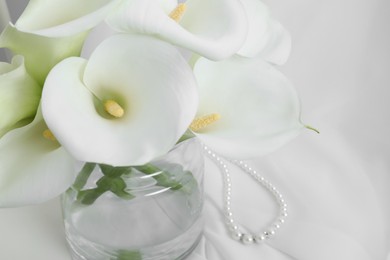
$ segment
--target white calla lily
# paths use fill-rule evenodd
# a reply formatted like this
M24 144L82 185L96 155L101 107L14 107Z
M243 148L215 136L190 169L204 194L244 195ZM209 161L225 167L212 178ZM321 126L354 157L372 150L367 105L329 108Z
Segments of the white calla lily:
M44 80L51 68L60 61L71 56L79 56L85 39L89 30L97 25L104 20L107 15L121 0L88 0L84 1L72 0L31 0L22 14L14 25L10 23L5 29L0 36L0 48L8 48L15 54L19 54L24 56L27 70L38 82L39 84L43 85Z
M162 5L160 0L125 0L114 12L109 15L107 22L113 27L119 31L124 32L134 32L147 34L156 36L167 41L190 50L202 56L215 60L223 59L229 57L238 51L244 42L247 32L247 21L245 12L241 2L238 0L190 0L180 4L177 8L167 12L171 2Z
M177 7L178 3L178 0L157 0L157 1L159 5L166 14L168 14ZM182 0L181 2L183 2Z
M86 31L72 36L61 38L49 38L33 34L20 31L12 25L8 25L0 36L0 48L8 48L15 54L22 55L25 59L25 65L29 74L42 86L46 76L52 67L60 61L70 56L76 56L80 54L83 43L87 35Z
M237 53L242 56L251 58L256 57L260 57L272 63L280 65L285 63L289 56L291 48L291 38L288 32L279 22L272 18L268 7L259 0L239 0L243 3L248 19L248 31L247 38L244 44Z
M64 192L73 183L75 176L74 161L70 155L55 141L46 139L43 134L47 127L43 120L40 110L39 109L37 115L32 123L21 128L15 129L9 132L0 139L0 207L14 207L40 203L53 198Z
M22 56L15 56L13 59L11 64L2 62L0 62L0 115L1 113L0 122L0 137L13 128L19 126L18 123L23 123L22 121L28 119L32 120L35 115L39 102L41 94L41 88L31 77L26 71L24 65L24 60Z
M157 39L146 36L128 34L112 36L102 43L92 54L88 62L81 58L69 58L63 61L53 68L46 80L42 96L42 105L44 117L48 125L61 144L78 160L109 164L115 166L140 165L166 153L172 148L191 122L196 112L198 101L198 95L195 80L191 69L174 46Z
M77 0L30 0L27 6L15 25L16 28L20 31L48 37L67 37L91 29L103 20L104 20L108 13L120 3L120 0L85 0L81 1Z
M294 88L284 75L278 71L272 66L260 59L250 59L235 57L221 62L214 62L201 58L195 65L194 72L199 85L200 103L197 114L198 118L194 120L190 127L197 136L208 146L217 152L230 158L239 159L247 159L266 154L275 150L297 135L304 127L300 121L300 107L298 98Z

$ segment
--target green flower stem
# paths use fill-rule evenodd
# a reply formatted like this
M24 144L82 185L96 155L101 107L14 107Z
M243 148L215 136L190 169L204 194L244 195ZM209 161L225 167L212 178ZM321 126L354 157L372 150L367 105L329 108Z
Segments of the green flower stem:
M150 164L148 164L141 166L135 166L134 168L141 172L145 174L150 175L156 180L158 185L163 187L167 187L173 190L179 190L187 194L192 194L194 189L198 188L198 182L190 171L184 171L182 167L180 166L183 173L181 177L180 182L174 179L173 175L170 173Z
M134 166L134 168L141 172L145 174L150 175L156 180L159 186L168 187L172 190L177 190L182 188L182 184L178 181L174 180L172 174L162 170L159 168L151 164L146 164L142 166ZM153 174L155 174L155 175L151 175Z
M115 178L118 177L120 177L125 174L130 174L132 170L132 167L116 167L108 165L103 164L99 164L99 166L102 171L104 175Z
M104 189L97 187L99 188L95 188L86 190L79 191L77 196L77 200L81 203L85 205L90 205L94 203L99 197L107 191L108 191L108 189Z
M135 198L135 196L131 194L124 190L128 187L127 186L124 180L120 176L116 177L104 176L102 178L97 181L97 187L105 190L110 191L119 197L127 200Z
M120 250L116 259L110 259L113 260L142 260L142 256L140 252L138 251L134 251Z
M198 184L191 172L185 171L180 181L176 180L174 175L151 164L146 164L141 166L125 167L115 167L102 164L98 164L103 174L103 176L96 182L97 188L82 190L96 166L96 163L86 163L77 177L73 187L78 192L77 199L79 202L85 205L92 205L100 196L109 191L121 198L127 200L135 198L135 196L127 191L127 186L122 176L131 174L133 169L135 169L147 175L151 175L157 182L157 185L169 188L172 190L180 190L189 195L196 188ZM188 185L184 186L183 187L183 183Z
M198 188L198 181L194 178L193 174L189 171L186 171L183 176L182 181L183 182L187 184L181 188L182 191L187 194L191 194L195 191L194 190Z
M85 190L81 190L85 185L88 179L96 166L96 163L86 163L76 179L75 183L73 186L74 189L78 191L77 200L81 203L86 205L90 205L94 203L98 198L106 192L110 191L117 196L126 200L133 199L135 196L124 190L127 188L125 181L121 177L125 174L130 174L132 169L129 167L114 167L103 164L99 165L104 175L96 183L97 187L95 188Z
M320 134L320 131L313 127L308 125L304 125L304 127L317 133L318 134Z
M85 164L80 172L77 177L72 187L78 191L79 191L84 187L88 180L88 179L93 171L95 169L96 165L95 163L85 163Z
M191 132L193 131L187 130L178 141L177 144L181 143L182 142L192 138L196 136Z

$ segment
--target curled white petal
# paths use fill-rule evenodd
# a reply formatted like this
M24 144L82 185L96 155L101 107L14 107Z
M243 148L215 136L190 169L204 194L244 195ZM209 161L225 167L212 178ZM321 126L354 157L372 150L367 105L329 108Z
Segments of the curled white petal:
M268 36L268 40L266 45L261 51L259 56L271 63L278 65L283 65L288 60L291 50L292 43L290 34L283 26L279 21L273 20L270 24L268 32L267 31Z
M63 37L75 34L91 29L104 19L107 15L121 0L85 0L81 1L77 0L52 0L48 1L44 0L30 0L28 5L18 20L15 25L18 30L43 36L52 37Z
M169 14L178 4L178 0L157 0L158 2L158 3L162 9L166 14Z
M245 57L260 57L272 63L280 65L285 63L288 59L291 48L291 37L287 30L276 20L272 17L269 8L259 0L241 0L248 18L248 34L243 46L241 48L237 53L238 54Z
M196 112L198 97L195 81L191 69L176 49L168 43L146 36L128 35L116 35L103 42L92 55L88 63L80 58L70 58L58 64L49 75L46 81L42 98L43 113L48 125L58 140L77 160L110 164L116 166L135 165L144 164L155 158L164 154L170 150L185 131ZM124 110L124 115L120 118L111 118L102 110L101 105L105 100L116 100Z
M243 45L238 52L238 54L247 57L254 57L259 54L264 47L267 43L269 37L267 33L271 17L270 18L270 13L269 8L265 5L259 0L241 0L245 9L248 19L248 33L245 41Z
M300 111L299 101L295 90L289 81L271 65L259 59L248 59L236 57L222 62L214 62L201 58L196 64L194 70L199 85L200 97L200 103L197 116L202 116L215 113L220 115L220 119L203 129L196 132L197 136L207 145L219 153L231 158L246 159L266 154L275 150L297 135L304 128L299 119Z
M72 183L75 177L74 161L70 155L56 142L45 139L42 135L43 131L48 129L39 110L33 122L27 126L10 131L0 139L0 207L13 207L41 203L57 196L64 192Z
M15 56L13 59L11 64L0 62L0 115L1 113L0 122L0 137L9 130L15 127L15 124L25 119L32 118L34 117L38 106L41 94L41 88L31 77L26 71L24 64L24 60L22 56Z
M48 73L53 66L65 58L72 56L79 56L81 48L87 34L87 32L79 33L71 36L58 38L56 37L49 38L31 33L24 32L19 30L13 25L10 23L0 35L0 48L8 48L14 53L23 56L25 60L26 71L42 86Z
M85 40L83 45L80 57L86 58L88 59L91 55L92 53L101 42L117 33L117 32L110 27L109 27L107 23L103 22L99 24L88 33L88 35Z
M229 57L238 51L245 39L247 32L247 21L243 6L239 0L189 0L185 2L187 7L182 19L179 23L170 18L164 9L157 0L128 0L123 2L117 10L110 15L107 21L111 26L122 32L135 32L153 35L172 43L188 49L210 59L217 60Z

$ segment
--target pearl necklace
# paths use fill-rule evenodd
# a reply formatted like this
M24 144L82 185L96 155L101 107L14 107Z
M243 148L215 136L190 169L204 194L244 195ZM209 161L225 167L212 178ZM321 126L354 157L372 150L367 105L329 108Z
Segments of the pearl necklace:
M254 178L256 181L272 194L279 206L279 215L274 219L273 224L264 229L264 231L259 233L246 234L240 230L239 225L234 219L231 207L232 184L228 167L221 157L204 145L207 156L213 160L218 166L223 174L224 184L223 188L224 192L224 206L225 224L232 238L243 243L244 244L261 243L275 235L276 232L281 226L284 223L287 216L287 205L282 195L275 187L275 186L268 181L249 166L245 162L237 160L228 160L233 164L237 166Z

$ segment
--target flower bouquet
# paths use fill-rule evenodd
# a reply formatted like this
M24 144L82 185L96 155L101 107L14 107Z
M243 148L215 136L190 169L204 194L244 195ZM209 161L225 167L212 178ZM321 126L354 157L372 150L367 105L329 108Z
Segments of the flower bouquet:
M306 126L300 122L300 105L295 89L285 76L274 67L287 61L291 44L290 35L279 22L272 18L268 8L259 0L189 0L185 2L174 0L87 0L82 2L73 0L31 0L15 24L6 24L0 38L0 48L8 48L14 55L11 62L0 62L0 207L13 207L40 203L62 194L66 234L75 259L183 259L195 245L201 232L202 184L203 164L202 145L229 159L250 159L272 152L299 134Z

